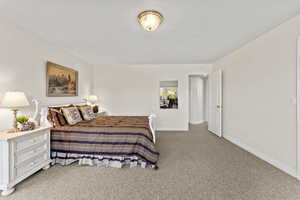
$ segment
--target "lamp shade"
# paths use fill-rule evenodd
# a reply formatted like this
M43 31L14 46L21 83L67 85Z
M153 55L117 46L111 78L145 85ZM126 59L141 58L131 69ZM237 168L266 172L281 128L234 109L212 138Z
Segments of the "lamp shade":
M1 105L2 107L11 108L18 108L28 106L30 105L25 94L22 92L6 92L2 101Z
M93 104L97 102L98 101L98 97L95 95L92 95L88 96L87 100L91 103L93 103Z

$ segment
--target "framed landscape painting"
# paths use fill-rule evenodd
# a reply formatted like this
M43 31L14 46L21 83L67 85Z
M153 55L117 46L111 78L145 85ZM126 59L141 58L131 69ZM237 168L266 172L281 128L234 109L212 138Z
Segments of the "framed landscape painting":
M47 96L50 97L65 97L78 96L78 72L75 70L50 62L47 62L47 70L46 74L47 84Z

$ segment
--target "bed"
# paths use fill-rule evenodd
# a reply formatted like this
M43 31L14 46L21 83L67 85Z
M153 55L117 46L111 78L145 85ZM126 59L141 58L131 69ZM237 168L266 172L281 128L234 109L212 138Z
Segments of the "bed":
M96 118L89 121L82 121L72 126L70 125L58 126L51 128L51 150L52 164L70 165L75 162L77 162L81 165L103 166L121 168L125 166L132 167L140 167L144 168L149 167L154 169L158 169L157 163L159 157L159 153L155 148L156 137L155 136L155 115L145 116L98 116Z

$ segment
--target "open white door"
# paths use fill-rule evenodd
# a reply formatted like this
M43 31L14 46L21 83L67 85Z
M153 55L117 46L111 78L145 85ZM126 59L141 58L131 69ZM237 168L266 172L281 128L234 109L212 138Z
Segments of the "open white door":
M220 69L219 71L213 72L210 74L208 78L209 82L209 94L208 119L208 130L213 133L219 136L220 137L222 137L222 72Z

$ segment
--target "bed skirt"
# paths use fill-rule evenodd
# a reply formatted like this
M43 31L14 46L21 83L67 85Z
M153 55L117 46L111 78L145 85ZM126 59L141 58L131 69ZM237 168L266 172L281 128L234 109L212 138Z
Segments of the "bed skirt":
M68 153L56 152L52 151L51 154L52 161L52 165L56 164L65 165L69 165L73 163L78 162L79 165L100 166L109 167L120 168L127 167L132 168L137 167L146 168L148 167L156 169L156 165L150 164L149 164L143 160L142 160L135 156L117 157L119 156L102 156L98 155L82 154Z

